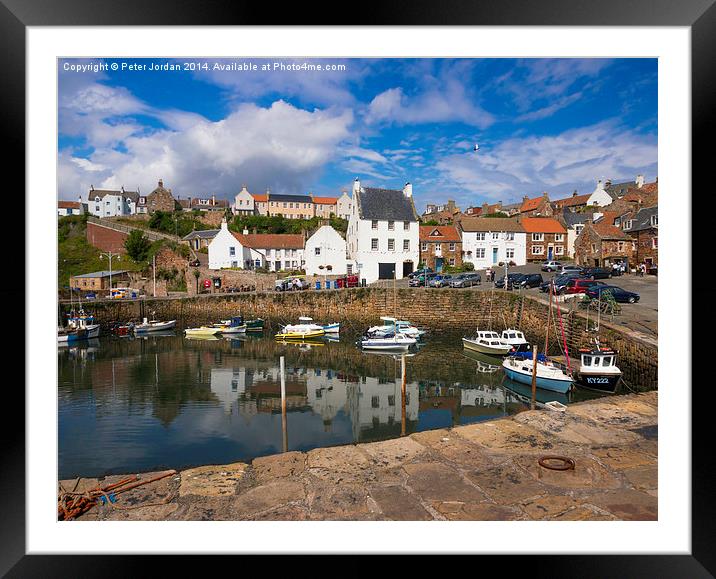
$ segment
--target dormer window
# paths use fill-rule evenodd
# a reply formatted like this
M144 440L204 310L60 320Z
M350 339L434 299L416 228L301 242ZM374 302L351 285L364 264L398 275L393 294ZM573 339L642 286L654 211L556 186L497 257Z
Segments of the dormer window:
M657 227L658 225L658 216L656 215L652 215L650 219L651 226L653 227Z
M633 226L633 220L629 219L631 220L626 220L624 223L623 229L626 230L628 230L632 228Z

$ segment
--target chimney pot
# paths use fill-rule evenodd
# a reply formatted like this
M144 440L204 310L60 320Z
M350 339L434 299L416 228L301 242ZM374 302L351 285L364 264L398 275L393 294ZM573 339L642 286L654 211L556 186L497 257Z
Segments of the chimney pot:
M158 186L161 188L163 188L163 181L164 180L160 179L158 181Z

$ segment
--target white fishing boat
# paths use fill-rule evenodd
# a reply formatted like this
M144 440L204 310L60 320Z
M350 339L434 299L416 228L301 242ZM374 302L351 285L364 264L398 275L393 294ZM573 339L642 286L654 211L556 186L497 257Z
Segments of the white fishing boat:
M370 334L377 336L383 336L394 333L396 329L401 333L409 337L418 338L424 335L426 332L412 325L409 321L403 320L398 320L395 318L386 316L382 316L380 319L384 322L383 325L373 326L366 331Z
M87 339L99 337L100 332L100 324L94 323L94 315L88 314L80 307L79 312L72 311L68 316L68 324L66 328L60 328L58 331L58 341L66 341L70 342L82 339Z
M154 320L156 319L149 320L145 317L141 323L134 326L134 332L137 333L151 332L171 330L175 328L176 320L164 321Z
M474 336L470 338L462 338L464 348L486 354L500 356L508 354L512 350L512 346L503 341L497 333L493 331L480 331L478 327Z
M237 334L246 333L247 329L247 325L243 323L243 319L239 316L226 320L222 320L218 323L212 325L212 327L220 328L221 334Z
M526 352L530 350L530 343L526 340L522 331L513 328L509 328L502 331L501 336L502 341L511 346L513 352Z
M562 368L558 366L541 354L540 354L535 362L536 366L536 387L544 390L548 390L564 394L570 390L574 381ZM512 355L506 358L502 364L504 370L509 379L531 385L534 366L530 353L524 353L524 356Z
M360 344L363 349L370 350L407 350L418 342L416 339L398 332L391 335L379 336L372 336L366 335L360 340Z
M622 377L622 372L616 365L617 354L614 350L607 348L601 348L597 339L594 349L580 349L580 362L575 370L575 376L577 384L585 388L602 392L614 393L616 390Z
M282 333L298 333L303 334L311 332L321 332L326 333L323 325L320 325L313 322L313 318L305 316L298 317L298 324L288 324L282 327Z

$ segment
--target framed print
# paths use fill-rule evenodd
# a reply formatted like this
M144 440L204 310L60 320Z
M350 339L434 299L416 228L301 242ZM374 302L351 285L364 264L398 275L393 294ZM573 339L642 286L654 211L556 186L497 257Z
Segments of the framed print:
M10 427L3 454L3 572L12 575L137 573L142 554L489 554L556 575L709 577L716 566L710 549L713 515L706 403L691 405L702 348L690 326L693 305L709 313L706 277L690 291L692 252L708 246L696 184L703 186L712 112L714 10L709 2L576 6L565 3L500 5L382 7L363 25L267 25L241 17L228 21L220 3L198 8L157 3L137 11L105 5L3 2L5 135L13 168L24 162L25 284L8 284L9 328L23 327L25 339L26 394L8 387L9 408L25 407L26 429ZM658 184L665 186L661 241L658 245Z

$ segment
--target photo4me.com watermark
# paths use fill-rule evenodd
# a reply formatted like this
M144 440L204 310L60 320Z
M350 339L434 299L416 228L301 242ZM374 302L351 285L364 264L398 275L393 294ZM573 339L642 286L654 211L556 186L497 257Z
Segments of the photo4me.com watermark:
M148 59L133 59L131 60L115 60L108 62L101 61L83 62L79 63L67 61L62 63L61 68L64 72L95 73L110 71L129 72L237 72L346 72L347 64L339 63L286 60L257 60L253 61L227 60L199 60L195 59L145 62Z

